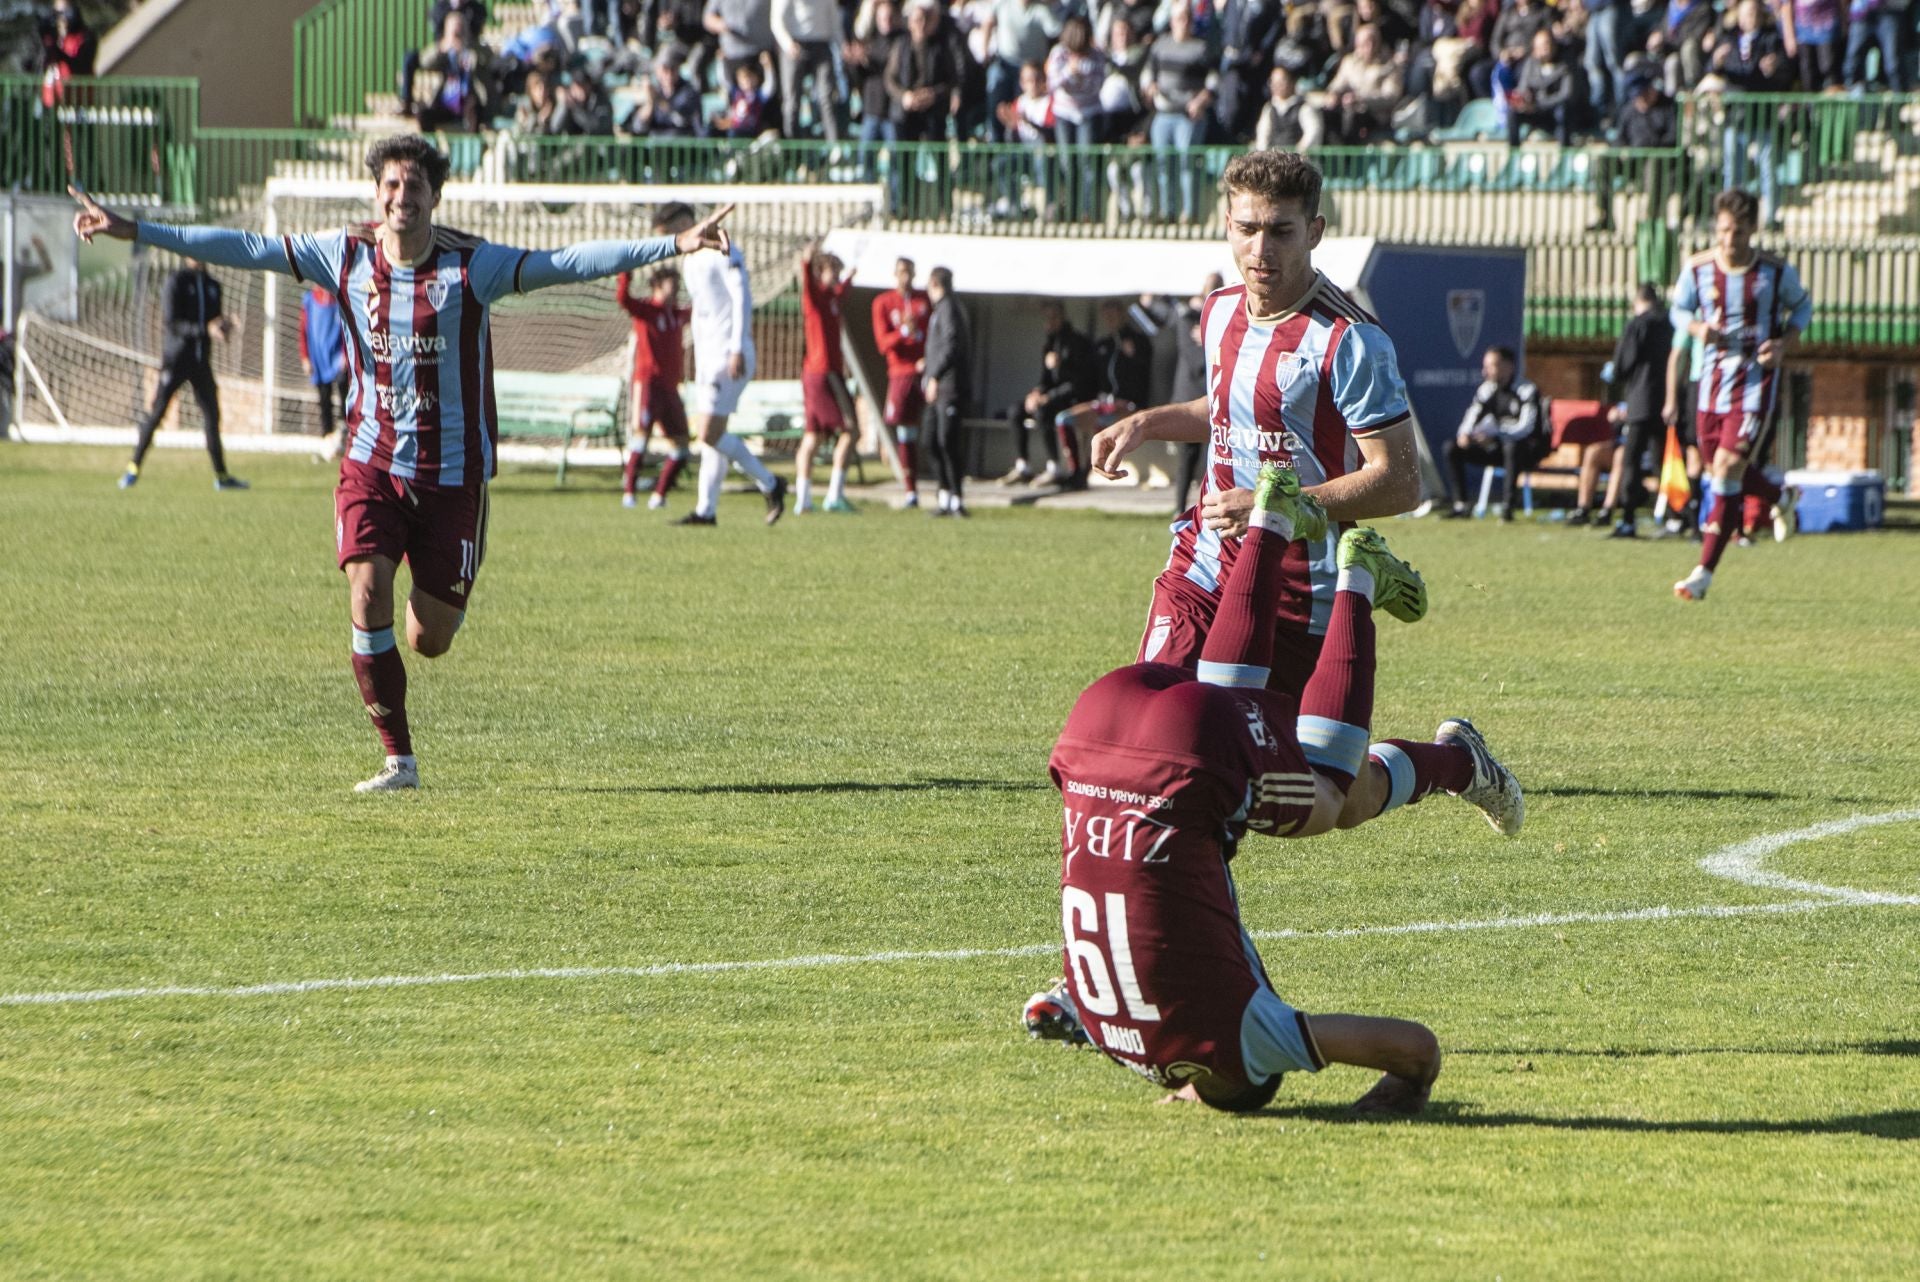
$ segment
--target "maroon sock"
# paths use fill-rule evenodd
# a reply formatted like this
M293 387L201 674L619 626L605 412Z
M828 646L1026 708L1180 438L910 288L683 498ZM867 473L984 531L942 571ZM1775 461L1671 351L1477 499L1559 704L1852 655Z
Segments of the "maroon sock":
M1742 498L1742 529L1750 534L1768 527L1770 523L1772 504L1764 498L1751 494L1745 494Z
M1224 669L1259 668L1258 681L1248 672L1246 681L1220 679L1216 683L1266 685L1266 671L1272 660L1277 603L1284 575L1283 564L1288 543L1271 532L1254 525L1244 537L1222 591L1220 604L1204 641L1200 661L1224 678ZM1204 667L1201 679L1210 679Z
M1702 548L1699 566L1710 572L1715 570L1728 543L1735 536L1733 504L1716 491L1706 520L1701 524Z
M653 493L663 498L676 481L687 460L687 451L682 448L677 448L663 463L653 488Z
M374 727L389 755L406 756L413 752L405 707L407 682L404 663L397 646L390 646L382 652L370 655L355 653L352 658L354 674Z
M1465 790L1473 781L1474 765L1472 753L1461 745L1428 743L1393 739L1374 744L1370 750L1370 758L1387 770L1390 781L1389 794L1381 814L1405 804L1415 803L1437 789L1455 793Z
M903 441L898 444L897 456L902 470L904 485L911 491L917 484L917 470L918 454L917 443L912 441Z
M1336 592L1328 629L1318 661L1301 697L1297 731L1305 754L1314 771L1349 789L1364 758L1373 704L1375 664L1375 639L1371 602L1357 591Z
M641 452L630 449L624 457L622 481L624 495L631 496L635 494L638 475L641 464Z

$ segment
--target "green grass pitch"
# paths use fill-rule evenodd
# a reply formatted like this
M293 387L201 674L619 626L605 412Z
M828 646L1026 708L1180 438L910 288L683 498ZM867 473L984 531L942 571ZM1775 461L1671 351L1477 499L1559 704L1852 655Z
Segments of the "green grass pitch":
M114 490L118 452L2 446L0 472L0 1277L1047 1278L1896 1277L1914 1272L1920 1160L1920 907L1834 903L1801 912L1449 929L1492 918L1766 905L1808 896L1708 875L1698 861L1733 842L1920 805L1920 537L1900 531L1731 550L1706 606L1669 597L1694 549L1547 526L1385 522L1385 533L1431 582L1433 614L1412 628L1382 619L1376 735L1426 736L1444 715L1470 713L1529 789L1527 831L1509 842L1445 796L1347 835L1249 845L1238 864L1245 914L1262 945L1279 991L1302 1008L1403 1014L1432 1024L1449 1054L1426 1119L1354 1124L1341 1111L1371 1080L1356 1069L1290 1078L1267 1114L1242 1119L1156 1104L1150 1087L1094 1055L1026 1041L1016 1012L1058 969L1057 806L1042 773L1052 737L1081 685L1131 656L1166 540L1162 521L1066 512L982 511L966 524L874 510L762 528L756 497L728 496L714 531L620 510L604 474L555 491L546 471L504 475L473 613L452 655L409 665L425 789L416 796L354 797L378 754L351 682L326 472L302 459L244 459L251 494L213 495L202 456L163 451L131 494ZM1780 848L1763 867L1797 880L1897 896L1920 895L1920 822L1897 822ZM23 993L825 958L817 963L274 993L20 1003ZM1424 933L1320 933L1421 923Z

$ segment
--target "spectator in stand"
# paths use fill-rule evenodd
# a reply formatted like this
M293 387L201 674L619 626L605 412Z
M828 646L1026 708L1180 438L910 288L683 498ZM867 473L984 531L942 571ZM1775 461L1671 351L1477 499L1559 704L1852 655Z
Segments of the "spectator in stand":
M1669 89L1674 92L1690 92L1706 74L1707 46L1718 19L1712 0L1667 0L1662 27L1663 41L1669 65L1666 72Z
M398 95L401 116L413 116L414 83L424 56L440 46L445 37L449 18L460 16L468 32L476 36L485 30L487 22L487 7L483 0L435 0L429 15L428 25L435 43L424 50L409 50L403 57L398 83Z
M853 37L843 48L843 56L850 82L856 87L861 105L859 140L863 145L863 155L871 144L896 141L892 120L894 105L887 89L887 71L896 45L905 39L899 23L899 12L896 0L876 0L864 8L854 26Z
M1579 71L1564 57L1551 28L1541 28L1533 34L1530 55L1520 69L1518 86L1510 96L1507 132L1509 146L1518 147L1523 126L1552 129L1556 140L1562 146L1570 146L1581 103L1579 92Z
M1203 143L1217 77L1208 43L1195 34L1188 0L1176 0L1171 8L1167 34L1156 40L1149 52L1143 85L1151 84L1153 114L1148 135L1156 157L1157 215L1163 220L1193 221L1199 214L1195 198L1195 171L1187 155L1197 143ZM1179 203L1176 209L1172 193L1176 168L1178 172Z
M634 135L655 138L700 137L706 135L701 94L693 82L680 75L686 53L679 46L667 45L654 56L652 76L641 82L639 102L625 122L625 130Z
M491 50L471 38L463 13L450 14L438 45L420 56L419 69L440 74L441 84L431 103L417 107L409 99L402 102L402 113L412 115L423 133L452 126L475 133L490 119L490 104L493 94Z
M1483 380L1455 436L1444 449L1451 508L1442 515L1456 519L1470 515L1467 493L1466 469L1470 462L1501 466L1503 472L1498 514L1503 521L1512 521L1512 494L1520 474L1542 460L1550 448L1550 431L1542 411L1538 390L1531 382L1517 378L1517 361L1512 348L1490 347L1483 356Z
M73 77L95 75L99 41L72 0L55 0L50 11L41 17L39 30L40 54L38 71L43 76L43 83L57 95L62 85Z
M1848 28L1843 77L1848 87L1863 88L1867 85L1865 54L1870 47L1877 45L1880 52L1880 75L1889 93L1904 93L1906 89L1905 69L1902 64L1902 27L1907 15L1909 0L1850 0L1848 7Z
M1501 51L1514 46L1532 50L1536 33L1553 28L1559 17L1558 13L1549 5L1531 0L1515 0L1511 6L1502 8L1492 26L1491 47Z
M659 50L673 47L681 51L681 72L695 86L696 94L706 79L706 72L717 52L717 38L705 28L703 0L647 0L649 8L642 13L642 29L652 33L652 44L657 56Z
M1101 95L1108 69L1105 55L1092 44L1092 25L1084 16L1076 15L1064 21L1061 37L1048 56L1044 72L1053 110L1055 139L1063 146L1090 149L1107 141ZM1084 221L1101 221L1104 211L1099 195L1099 172L1089 151L1083 150L1062 158L1068 190L1062 194L1074 204L1068 215Z
M950 42L937 36L937 7L932 0L916 0L907 10L907 39L895 45L887 70L886 82L893 113L893 129L900 143L944 142L952 107L952 96L959 83L959 71ZM923 198L925 210L945 212L945 159L936 155L934 159L936 174ZM917 178L921 166L909 160L908 166Z
M986 98L990 141L1005 142L1009 138L998 108L1017 97L1021 67L1030 61L1044 66L1052 45L1062 30L1063 22L1050 0L996 0L984 28L993 59L986 65Z
M957 12L933 0L934 29L933 37L948 46L957 78L949 96L948 131L954 139L964 141L977 136L985 121L985 70L971 56L967 31L960 23Z
M774 0L772 25L781 60L781 123L784 136L793 140L804 136L799 124L803 84L810 84L814 102L814 124L829 142L837 142L843 134L832 53L838 34L839 15L834 0Z
M766 73L761 63L755 60L737 62L733 68L733 82L726 107L713 121L715 133L733 139L753 139L774 126L770 99L765 87Z
M1351 6L1339 5L1330 19L1331 25L1340 29L1345 33L1342 52L1350 51L1352 33L1362 26L1373 26L1380 34L1383 45L1388 51L1397 55L1403 46L1411 42L1413 33L1410 23L1381 0L1354 0Z
M1221 46L1214 112L1217 131L1221 138L1238 142L1248 137L1259 110L1267 72L1273 64L1273 52L1283 29L1283 8L1281 0L1221 0ZM1365 0L1377 6L1378 0Z
M555 134L573 136L604 136L612 133L612 107L603 90L583 72L577 72L567 78L563 86L550 129Z
M927 294L912 287L916 264L903 257L895 263L895 289L881 294L873 300L871 319L876 345L885 362L888 383L882 412L883 424L894 432L898 461L906 492L904 507L917 507L917 434L926 408L922 383L925 369L926 337L931 304Z
M1585 46L1584 71L1590 94L1590 106L1598 119L1604 120L1612 116L1625 101L1623 64L1633 18L1629 0L1580 0L1586 16L1584 35Z
M1494 104L1496 129L1502 135L1507 134L1512 124L1515 96L1518 92L1520 77L1528 59L1526 47L1515 45L1501 49L1489 75L1489 93Z
M1001 480L1001 484L1066 485L1077 471L1077 441L1064 440L1055 423L1062 412L1095 394L1100 379L1093 349L1087 338L1068 323L1062 305L1050 299L1040 305L1045 333L1040 382L1026 394L1020 407L1009 416L1015 428L1017 456L1014 466ZM1028 433L1036 428L1040 432L1048 454L1047 466L1036 477L1029 467ZM1060 449L1064 443L1072 452L1063 468Z
M707 0L703 20L708 33L717 38L724 85L737 85L736 72L740 64L748 62L761 63L767 74L771 76L775 46L772 22L772 0Z
M972 327L966 312L953 293L951 270L938 266L930 272L928 293L931 303L923 387L930 449L934 457L939 481L938 505L933 515L965 518L964 487L966 467L965 418L971 396L973 351Z
M1128 26L1134 45L1144 49L1156 35L1155 17L1160 0L1106 0L1099 7L1095 20L1095 38L1105 47L1111 48L1111 30L1116 23Z
M1841 20L1845 5L1844 0L1775 0L1774 12L1784 38L1785 50L1789 57L1797 58L1801 92L1818 93L1841 81Z
M1140 84L1148 51L1127 21L1114 21L1107 29L1107 48L1110 70L1100 92L1109 142L1133 148L1143 148L1148 141L1150 114L1141 96ZM1107 176L1121 222L1129 222L1148 211L1149 203L1146 191L1146 165L1142 159L1113 156L1107 161Z
M341 423L346 422L346 408L349 385L345 332L337 295L313 283L302 299L302 325L299 335L300 358L309 382L316 391L321 422L321 440L316 454L323 460L336 459L344 450L344 432L336 433L336 399Z
M1674 102L1664 94L1650 69L1640 69L1628 76L1627 97L1616 118L1614 143L1621 149L1673 149L1678 139L1678 117ZM1594 158L1595 194L1600 216L1588 231L1611 231L1614 227L1612 197L1615 184L1638 168L1643 174L1642 185L1647 197L1647 220L1666 223L1668 196L1680 187L1679 158L1651 157L1641 160L1602 154Z
M1650 446L1659 455L1664 440L1662 412L1666 389L1666 374L1674 333L1659 287L1647 281L1638 287L1633 315L1621 335L1612 360L1613 383L1624 400L1624 428L1620 452L1613 468L1618 479L1619 517L1610 535L1615 538L1636 538L1636 513L1644 496L1642 456Z
M522 96L516 107L513 129L516 135L542 136L555 132L554 126L558 105L550 79L544 71L536 69L529 72L525 81Z
M1275 65L1269 76L1269 96L1258 116L1253 143L1257 149L1308 150L1320 146L1325 135L1321 111L1299 93L1294 73L1283 65Z
M1349 145L1369 143L1389 135L1392 113L1402 97L1403 78L1374 27L1360 27L1354 33L1354 51L1342 58L1327 90L1337 111L1336 128L1339 142Z
M1792 86L1793 70L1779 32L1772 27L1760 0L1739 0L1734 10L1735 29L1718 33L1711 55L1711 69L1726 88L1743 93L1777 94ZM1770 103L1726 102L1723 138L1723 190L1750 186L1745 170L1750 159L1757 172L1762 226L1773 226L1776 206L1775 142L1781 127L1777 108Z

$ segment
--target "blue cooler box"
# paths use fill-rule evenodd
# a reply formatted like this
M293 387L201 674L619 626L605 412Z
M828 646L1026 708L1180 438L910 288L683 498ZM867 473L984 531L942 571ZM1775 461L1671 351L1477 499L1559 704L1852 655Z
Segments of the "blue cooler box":
M1796 470L1787 473L1785 484L1801 488L1798 508L1799 530L1803 533L1812 533L1877 529L1883 525L1884 480L1877 470L1835 471Z

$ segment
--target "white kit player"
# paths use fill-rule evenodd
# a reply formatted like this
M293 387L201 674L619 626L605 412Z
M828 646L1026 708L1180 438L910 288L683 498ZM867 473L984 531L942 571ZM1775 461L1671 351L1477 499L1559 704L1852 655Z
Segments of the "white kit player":
M1269 678L1270 688L1298 696L1315 667L1333 605L1340 523L1397 514L1417 504L1420 486L1414 430L1393 344L1376 322L1311 264L1326 227L1319 213L1321 174L1298 154L1269 150L1239 155L1224 171L1228 241L1243 281L1207 297L1201 323L1209 390L1204 397L1131 415L1094 436L1090 464L1110 479L1122 479L1121 459L1150 439L1206 444L1200 503L1175 520L1170 561L1155 583L1148 626L1137 658L1191 669L1196 665L1252 510L1253 490L1263 462L1292 468L1334 523L1322 538L1289 548ZM1388 799L1363 782L1350 793L1342 827L1376 816Z
M692 326L695 372L690 416L700 455L696 508L677 523L688 527L717 525L717 506L729 461L745 471L766 498L766 524L776 523L784 513L787 482L773 475L727 426L756 367L751 324L752 297L744 256L737 242L725 249L697 251L683 259L683 275L692 303ZM660 209L655 222L671 236L696 225L692 208L676 202Z

